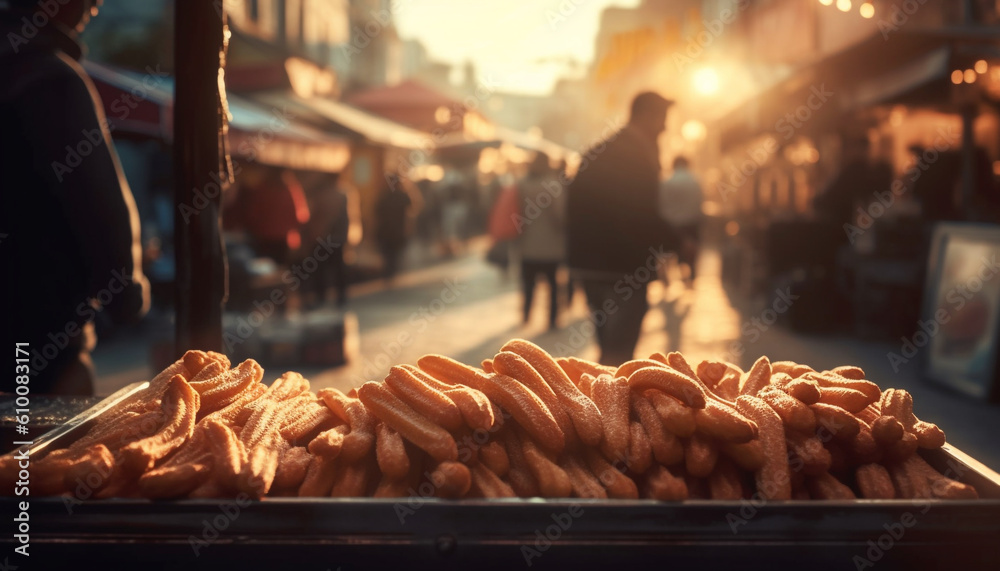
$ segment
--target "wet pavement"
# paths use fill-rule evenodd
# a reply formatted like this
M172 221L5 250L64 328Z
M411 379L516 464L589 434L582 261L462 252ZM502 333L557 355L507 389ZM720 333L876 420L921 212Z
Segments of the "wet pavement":
M513 272L507 275L484 261L480 247L461 257L401 274L391 285L378 281L352 286L344 317L347 333L348 364L336 368L298 367L316 389L333 386L345 390L369 380L382 378L393 364L414 363L422 354L441 353L471 364L493 356L507 339L519 336L533 341L558 356L574 355L595 360L598 353L582 290L565 302L558 329L547 330L548 294L540 283L529 323L521 323L519 281ZM886 354L898 346L843 337L804 336L774 324L771 309L783 307L778 294L772 299L733 303L720 282L720 257L715 250L705 250L701 256L698 279L693 288L686 288L674 271L669 287L656 280L649 287L650 310L646 316L636 356L642 357L656 351L681 350L692 362L707 358L723 358L747 367L762 353L774 360L795 360L822 370L844 364L860 365L879 386L903 388L914 394L916 414L924 420L940 424L951 443L1000 472L1000 407L982 403L923 381L915 362L893 371ZM99 377L98 394L107 394L128 383L146 378L154 372L148 364L148 352L142 339L121 337L99 345L94 355ZM267 378L277 378L284 369L265 365ZM329 306L318 311L335 313L339 310Z

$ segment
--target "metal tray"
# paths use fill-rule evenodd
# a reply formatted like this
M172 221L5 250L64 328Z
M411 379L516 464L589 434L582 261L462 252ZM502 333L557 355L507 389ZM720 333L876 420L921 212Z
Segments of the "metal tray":
M0 534L9 563L25 569L62 569L69 565L107 569L157 569L288 568L314 570L384 569L403 566L407 569L613 569L632 565L714 569L995 569L1000 559L1000 475L948 444L940 450L921 452L930 464L977 488L982 499L976 501L892 500L750 502L621 500L485 500L268 498L262 501L206 500L161 501L133 500L79 501L67 498L30 498L30 559L11 553L17 544L11 533ZM49 446L69 443L95 414L93 408L74 418L76 428L42 440ZM3 514L18 514L20 498L0 498Z

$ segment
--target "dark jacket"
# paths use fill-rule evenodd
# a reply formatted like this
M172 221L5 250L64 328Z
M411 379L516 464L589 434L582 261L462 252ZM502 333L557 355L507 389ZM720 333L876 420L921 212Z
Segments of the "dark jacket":
M656 144L640 135L633 127L626 126L613 137L589 150L583 156L577 175L569 185L567 201L567 253L569 265L578 275L619 279L625 274L631 274L646 263L652 253L676 248L676 236L669 224L659 216L658 193L660 169Z
M11 332L40 352L46 344L60 342L64 332L92 319L95 314L87 304L88 298L100 298L107 303L103 310L116 322L140 317L148 304L148 284L142 274L139 223L134 202L113 148L100 102L93 85L77 61L82 51L70 33L53 21L25 42L0 42L0 116L4 130L0 142L0 185L2 192L0 257L8 274L13 320ZM21 33L22 22L19 17L0 14L0 38Z

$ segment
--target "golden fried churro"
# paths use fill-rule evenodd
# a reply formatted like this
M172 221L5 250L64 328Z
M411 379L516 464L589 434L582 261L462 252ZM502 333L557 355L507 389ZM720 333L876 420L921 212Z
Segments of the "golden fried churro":
M347 423L350 429L344 436L343 443L340 454L341 461L347 463L355 462L369 453L375 445L375 429L376 419L368 409L359 399L350 397L333 388L328 388L320 391L318 395L333 412L343 421Z
M148 470L159 460L181 445L193 432L199 404L199 395L180 375L176 375L171 380L163 399L162 410L167 420L156 434L133 442L122 448L119 457L119 463L125 473L138 474Z
M605 499L608 497L605 488L589 469L585 466L574 456L567 455L562 458L559 465L565 472L570 479L574 498Z
M802 376L807 373L814 372L813 368L808 366L790 361L779 361L771 364L772 369L772 373L783 373L794 379Z
M492 374L482 386L482 390L490 399L512 415L515 420L543 447L556 454L560 453L565 445L565 436L559 427L552 414L539 397L526 387L514 379L501 374Z
M576 433L572 420L556 394L540 374L521 356L511 352L501 351L493 359L496 372L511 377L522 383L538 397L547 407L561 430L570 442L576 441Z
M640 392L651 389L655 389L674 397L689 407L698 409L706 407L706 394L700 382L690 378L672 369L661 366L643 368L636 371L627 379L631 389Z
M350 432L350 428L345 425L341 425L322 432L310 441L307 447L309 453L318 456L329 458L335 458L341 454L346 436Z
M243 444L232 429L220 421L212 419L201 423L212 458L213 465L211 478L227 489L234 489L237 477L241 472L244 464L247 460L247 453Z
M240 394L254 384L261 381L264 371L256 361L246 360L234 369L224 371L213 378L202 381L199 386L191 385L199 392L201 405L199 412L199 419L215 411L223 408L231 404L238 399ZM207 371L216 364L207 366L203 371Z
M826 404L821 402L810 405L817 419L818 430L823 430L834 438L843 441L849 441L855 437L860 430L860 421L852 414L837 406Z
M869 499L892 499L896 497L895 489L888 471L884 466L874 463L858 466L855 472L855 479L862 498Z
M332 487L338 464L338 459L329 457L313 456L298 492L298 497L329 497Z
M478 449L479 460L487 466L493 472L502 478L506 476L510 470L510 460L504 445L498 439L487 443Z
M490 373L494 372L493 360L489 359L484 359L481 363L481 367L486 373Z
M690 437L696 429L697 425L693 409L686 407L672 397L656 390L649 390L642 393L654 407L662 422L665 429L672 434L683 438Z
M705 434L726 442L748 442L757 436L757 425L739 413L736 409L722 401L709 398L704 409L698 409L694 411L694 418L697 429Z
M650 498L662 501L679 501L689 499L689 492L687 484L683 477L676 476L669 470L662 466L654 466L647 475L646 480L646 485L644 486L645 494Z
M504 482L495 474L484 465L480 463L471 468L471 479L470 492L479 497L488 498L494 498L515 497L515 493L511 486Z
M177 498L185 496L206 480L211 472L211 464L207 462L195 462L157 468L144 473L138 480L138 488L142 497L153 499Z
M623 474L616 468L606 461L599 452L591 448L587 448L584 452L584 458L590 470L605 488L609 498L624 499L638 499L638 490L634 481Z
M669 366L692 379L700 380L699 376L691 365L681 353L675 351L666 355L666 360ZM711 387L706 382L705 385Z
M816 426L816 417L812 410L802 402L779 389L769 387L759 392L758 396L776 411L789 429L805 432L815 431Z
M759 470L763 467L765 460L765 455L762 443L758 438L746 443L721 443L721 452L743 470L754 472Z
M851 500L856 499L856 496L850 488L838 480L828 472L816 476L812 476L807 479L807 486L812 498L820 500Z
M376 456L378 465L383 475L390 479L403 480L410 471L410 460L406 452L403 439L397 431L383 423L379 423L376 428Z
M740 500L743 496L743 488L741 476L735 464L729 458L721 457L718 461L714 469L708 478L709 493L712 500Z
M347 465L341 464L336 471L330 493L330 497L360 497L365 496L373 475L378 472L369 459L364 459L356 463Z
M417 412L424 416L434 423L450 431L459 430L464 424L461 411L452 399L434 387L424 382L408 370L400 367L392 367L384 382L392 392Z
M359 388L358 393L361 401L373 415L398 432L406 439L429 454L439 462L457 460L458 454L454 438L445 430L418 413L378 382L367 382Z
M651 359L638 359L627 361L618 367L611 376L616 378L620 377L629 378L632 374L640 369L650 367L667 368L666 357L664 356L662 361ZM600 375L593 375L597 377Z
M860 367L854 366L842 366L834 368L829 372L831 372L847 379L854 380L862 380L866 379L866 374Z
M278 467L272 485L272 489L277 490L298 490L305 478L308 469L313 457L305 447L298 446L289 448L279 459Z
M862 411L870 404L874 401L860 391L848 388L834 387L822 387L819 403L824 403L839 407L848 412L855 413Z
M805 434L791 430L786 430L786 442L790 455L789 460L797 471L801 470L802 474L817 476L829 471L832 464L832 458L829 451L823 446L823 442L813 434Z
M557 395L570 416L581 441L588 446L598 446L603 436L600 411L590 398L574 385L550 355L538 346L522 339L515 339L505 344L500 350L516 353L525 359L542 377Z
M626 464L630 472L637 474L641 474L647 471L651 467L653 460L653 456L651 444L649 438L640 422L636 421L630 422L630 436L628 452L626 459Z
M797 378L781 388L790 396L802 402L807 405L811 405L819 402L821 395L820 387L816 381L802 378Z
M714 469L718 458L719 452L717 444L708 437L696 432L687 442L685 448L685 468L688 474L694 477L701 478L708 477Z
M521 440L524 457L531 472L538 484L541 497L570 497L572 490L572 483L566 472L542 452L529 437L522 435Z
M446 462L439 463L430 474L430 481L435 489L435 496L452 499L460 498L469 492L472 485L472 477L470 469L466 466L458 462Z
M509 461L509 467L506 478L518 497L534 497L540 494L539 485L530 469L522 448L520 439L513 429L504 429L499 436L500 440L503 444Z
M675 435L666 431L659 415L654 407L645 396L632 392L630 396L630 403L633 414L641 423L649 441L654 458L657 462L663 465L672 465L683 461L684 453L682 444Z
M741 395L736 402L739 411L757 424L759 428L759 438L764 451L764 464L755 474L758 493L767 499L791 499L791 488L784 426L779 415L759 398L748 395Z
M868 403L876 403L881 399L882 393L881 389L874 383L861 379L851 379L832 371L824 371L826 372L810 373L806 378L816 380L823 389L832 388L848 389L860 392L864 394Z
M603 375L596 378L592 385L591 395L593 400L600 410L603 425L604 439L601 444L601 450L608 459L618 459L627 457L629 449L630 430L629 425L630 392L628 384L623 377L613 378L609 375Z
M292 443L300 443L309 442L317 433L335 427L340 421L322 400L311 397L299 397L289 402L288 408L282 418L280 433L283 438Z
M753 365L741 380L740 387L740 395L745 395L756 396L758 392L770 383L772 374L770 362L767 357L761 356Z
M904 430L903 426L894 416L879 416L872 424L872 434L877 443L883 447L889 447L903 438Z
M926 479L930 487L931 496L938 499L978 499L978 493L975 488L947 477L937 471L919 456L914 455L905 462L906 469L914 478L920 476Z

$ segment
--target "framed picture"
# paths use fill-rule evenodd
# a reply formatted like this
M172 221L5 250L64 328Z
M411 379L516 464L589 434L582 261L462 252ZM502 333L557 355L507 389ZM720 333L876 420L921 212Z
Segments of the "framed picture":
M963 223L942 223L935 227L930 252L922 318L918 329L926 334L925 372L928 379L984 400L998 397L998 348L1000 338L1000 226Z

